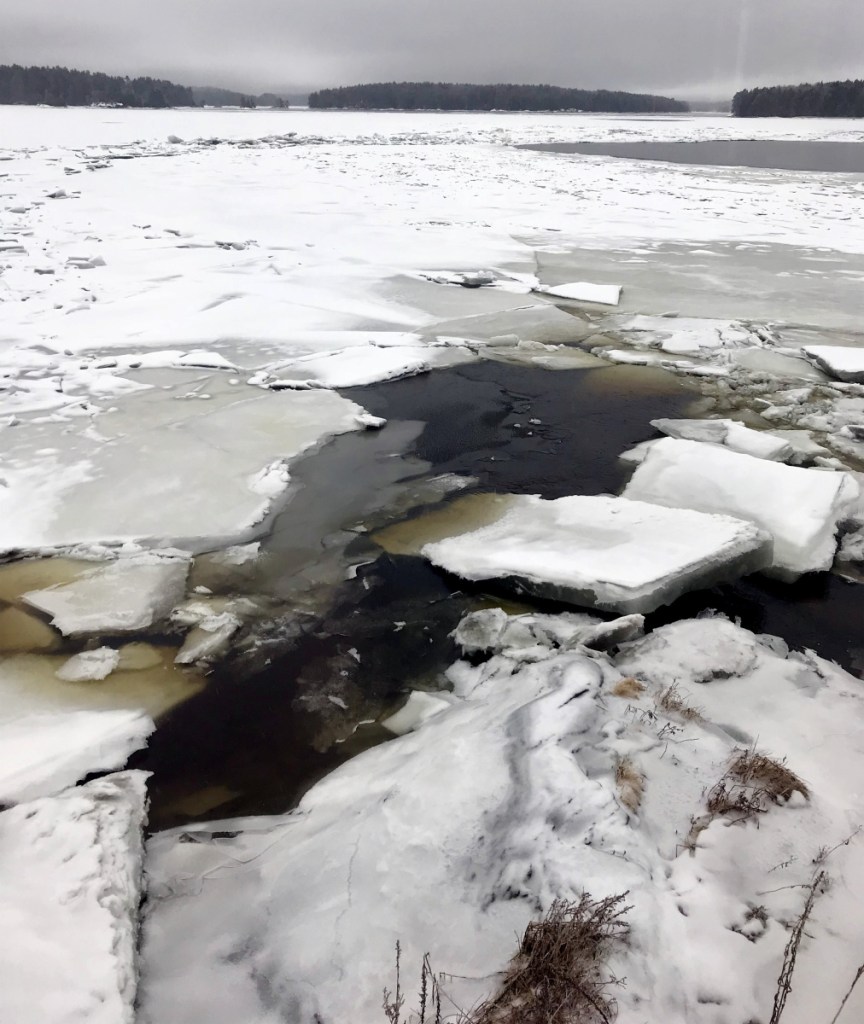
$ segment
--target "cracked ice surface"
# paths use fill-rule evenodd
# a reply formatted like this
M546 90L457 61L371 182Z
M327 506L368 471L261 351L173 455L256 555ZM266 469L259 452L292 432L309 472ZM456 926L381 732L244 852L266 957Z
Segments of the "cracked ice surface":
M864 704L857 679L811 655L790 654L781 641L759 637L721 618L681 621L629 642L614 659L577 644L585 625L575 617L524 615L501 622L482 612L471 643L491 648L492 659L477 667L460 661L449 672L454 701L410 733L355 758L314 787L291 815L205 824L158 835L148 845L150 900L143 951L142 1022L275 1024L377 1020L397 938L402 944L403 985L428 951L435 969L459 975L444 986L459 1005L470 1005L493 990L524 926L557 897L573 897L585 889L597 897L629 890L631 937L609 966L627 985L615 990L621 1024L642 1024L649 1001L652 1016L672 1024L702 1020L707 1004L715 1024L768 1018L790 922L800 913L819 848L835 847L826 864L836 883L819 898L797 968L789 1021L804 1024L841 998L857 968L864 932L856 904L864 892L864 876L856 827L863 811L857 780L864 756ZM704 792L720 778L736 748L756 742L803 777L812 796L769 806L756 822L711 821L689 853L683 844L694 816L704 814ZM641 807L629 810L615 784L617 768L625 758L644 780ZM672 683L700 713L684 718L657 703Z

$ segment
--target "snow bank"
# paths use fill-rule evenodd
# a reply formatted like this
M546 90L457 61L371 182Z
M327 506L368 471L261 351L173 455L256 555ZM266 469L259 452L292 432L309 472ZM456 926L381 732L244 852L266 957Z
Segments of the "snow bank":
M512 618L490 660L476 667L460 662L449 673L456 701L407 735L362 754L313 787L293 814L216 823L159 834L148 845L149 910L144 930L141 1022L236 1024L334 1024L381 1019L381 988L393 985L393 947L400 940L407 1012L418 1005L413 984L426 951L436 971L453 972L444 989L459 1006L471 1005L494 990L523 928L557 897L571 898L585 890L598 897L629 891L631 935L609 966L627 984L615 989L620 1024L644 1024L646 1013L665 1024L729 1024L768 1019L791 923L800 914L820 851L834 884L819 896L807 928L785 1017L793 1024L804 1024L833 1013L856 972L864 937L858 906L864 887L859 826L864 809L858 783L863 758L864 702L859 681L815 658L793 655L720 619L678 623L625 646L617 660L581 648L561 649L558 638L578 625L543 615ZM721 778L736 750L755 740L805 779L811 798L767 805L756 822L717 817L688 842L694 819L706 815L705 792ZM698 694L681 694L701 707L701 717L666 709L661 701L672 672L656 675L666 664L678 667L681 683L699 678ZM618 787L622 771L641 782L627 791ZM859 992L847 1012L853 1021L863 1005Z
M0 802L18 802L55 793L93 772L115 770L122 767L134 751L144 747L154 728L154 722L143 712L133 710L40 712L17 709L0 720Z
M138 906L141 893L142 828L146 820L146 772L125 772L0 812L0 928L4 937L4 951L0 961L0 1020L22 1024L133 1024L137 981L136 950Z
M435 564L468 580L507 579L529 594L607 610L645 612L670 602L686 591L733 579L771 564L771 545L767 535L747 524L725 516L697 514L681 509L661 511L657 504L603 496L574 496L548 501L535 496L509 496L498 519L477 530L425 545L421 552Z
M624 491L624 497L672 508L684 508L735 517L754 523L774 538L773 569L788 577L830 568L835 553L837 524L859 491L851 474L790 467L693 441L664 438L652 446Z
M51 615L53 624L66 635L134 633L144 631L166 617L174 605L182 599L190 564L189 557L146 554L121 558L70 583L24 594L23 600L33 607Z

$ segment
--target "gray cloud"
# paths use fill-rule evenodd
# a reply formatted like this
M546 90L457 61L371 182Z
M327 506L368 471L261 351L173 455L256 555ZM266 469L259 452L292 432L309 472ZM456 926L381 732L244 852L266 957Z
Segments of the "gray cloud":
M267 89L301 90L334 84L397 79L546 82L562 85L639 89L695 97L728 95L742 85L864 76L864 5L858 0L532 0L331 0L47 0L2 0L0 63L57 63L117 73L160 75L187 84L216 84L258 92Z

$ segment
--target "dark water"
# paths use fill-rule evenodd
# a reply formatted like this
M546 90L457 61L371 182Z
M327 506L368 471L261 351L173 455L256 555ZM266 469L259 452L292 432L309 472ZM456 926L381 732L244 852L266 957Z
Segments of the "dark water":
M359 536L357 550L374 560L355 579L339 585L328 612L315 617L290 611L272 623L275 658L252 677L228 662L212 675L205 691L166 714L146 750L135 756L130 765L151 770L151 827L156 830L199 819L284 811L295 805L308 787L351 756L387 737L381 727L367 726L345 742L338 742L340 714L325 695L344 701L353 720L376 717L393 705L402 692L433 681L458 655L448 636L464 612L479 607L486 597L481 587L462 593L459 584L417 558L389 556ZM404 421L426 422L410 453L432 464L431 473L451 472L478 478L478 489L558 495L615 491L626 478L618 453L651 435L650 418L682 414L694 397L676 378L661 371L624 367L597 370L559 371L513 366L490 361L345 392L348 396L390 422L385 431ZM312 458L303 472L345 476L345 447L338 442ZM286 572L292 571L297 559L286 550ZM365 473L361 462L353 472Z
M327 611L314 617L288 610L271 624L275 642L273 660L251 676L229 663L220 668L202 693L170 712L132 766L151 769L151 826L157 830L193 820L287 811L313 783L353 755L389 737L379 725L364 725L352 736L340 733L340 723L379 717L408 689L430 685L458 655L448 635L463 614L499 596L493 588L467 584L434 569L419 558L384 554L361 535L354 554L370 558L356 579L340 584ZM627 448L654 435L648 421L655 417L685 415L694 396L678 379L655 369L623 367L596 370L556 371L484 362L348 392L350 397L392 424L419 420L426 423L409 452L431 464L430 474L449 472L477 478L476 490L535 493L551 498L568 494L616 492L629 474L617 456ZM649 617L651 627L713 608L741 621L746 628L781 636L794 648L810 647L860 674L864 647L861 589L825 573L791 586L756 577L688 596ZM326 449L310 460L304 472L345 473L345 454L335 447L332 467ZM341 700L349 710L342 714L326 696ZM541 610L553 612L561 608L547 602Z
M566 154L598 155L641 160L658 161L695 165L728 166L822 172L851 173L864 173L864 143L817 141L719 141L682 142L574 143L555 143L531 145L524 148Z

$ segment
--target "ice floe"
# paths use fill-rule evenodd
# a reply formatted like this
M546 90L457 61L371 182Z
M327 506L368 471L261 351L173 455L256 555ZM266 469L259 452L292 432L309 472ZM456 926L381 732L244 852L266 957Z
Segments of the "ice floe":
M828 569L833 561L838 523L860 491L851 474L787 466L694 441L664 438L652 446L624 490L624 497L672 508L686 508L754 522L774 539L772 569L792 579L804 573Z
M183 595L190 564L189 557L148 553L120 558L81 577L77 580L45 590L28 592L23 598L29 605L50 615L54 625L66 635L137 633L147 630L166 617Z
M793 448L788 442L768 432L757 431L731 419L683 419L679 420L665 419L651 420L651 425L668 437L708 442L724 446L735 451L774 461L788 461L793 453Z
M660 509L658 504L604 496L573 496L548 501L536 496L509 496L503 500L503 511L495 520L481 528L427 544L421 552L435 564L468 580L506 579L522 592L590 607L623 612L647 612L672 601L684 592L752 572L771 564L771 542L767 534L727 515L695 515L684 509Z

